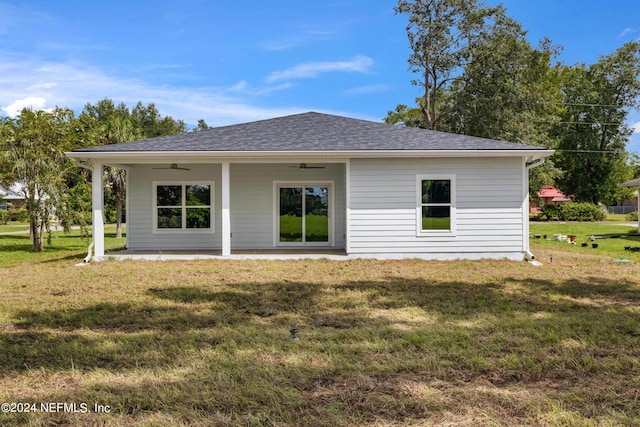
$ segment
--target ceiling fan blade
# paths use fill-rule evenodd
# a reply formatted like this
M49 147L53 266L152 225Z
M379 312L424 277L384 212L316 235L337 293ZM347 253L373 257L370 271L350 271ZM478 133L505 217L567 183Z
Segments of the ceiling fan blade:
M294 168L299 170L308 169L325 169L325 166L311 166L305 163L301 163L297 166L289 166L290 168Z
M174 163L167 167L162 167L154 168L152 169L159 170L183 170L187 171L191 169L188 168L180 167L176 164Z

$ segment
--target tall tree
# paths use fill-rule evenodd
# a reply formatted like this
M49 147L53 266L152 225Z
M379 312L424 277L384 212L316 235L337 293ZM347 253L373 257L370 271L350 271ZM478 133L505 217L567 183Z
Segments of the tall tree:
M628 154L625 148L632 131L625 123L629 109L640 107L640 42L632 42L626 44L611 54L601 57L599 61L591 66L581 65L564 68L563 73L564 84L563 91L565 98L556 131L559 140L557 162L564 172L559 181L560 187L565 193L573 195L576 200L597 203L614 201L620 191L618 185L629 176Z
M511 21L506 17L502 6L489 7L476 0L399 0L394 12L409 15L409 22L406 28L412 52L409 57L410 70L419 76L411 82L422 90L419 107L424 120L424 126L428 129L437 130L441 120L453 111L447 100L447 92L453 82L460 77L462 72L473 57L473 51L484 35L496 31L501 25L511 25Z
M105 98L94 104L86 104L81 116L87 116L94 120L94 125L96 129L98 138L99 144L103 145L134 141L143 137L143 133L142 129L134 127L132 114L123 102L116 106L111 99ZM126 171L121 168L110 166L105 170L106 178L106 182L115 200L115 204L116 238L122 237L122 219L126 195ZM142 108L142 103L137 104Z
M42 251L44 247L44 233L49 227L50 216L54 214L64 190L66 176L77 167L64 156L64 151L73 148L75 138L74 113L68 109L57 108L50 112L23 109L16 119L5 120L0 128L0 151L2 159L2 184L6 186L17 184L26 201L26 208L29 213L30 230L34 251Z
M145 104L140 102L131 110L123 103L116 105L111 99L105 98L94 104L86 103L81 116L90 118L94 123L98 137L98 142L102 145L133 141L139 139L149 138L186 132L186 124L181 120L176 120L169 116L162 116L153 103ZM121 227L123 212L126 196L126 173L124 169L111 166L106 168L106 182L111 193L113 194L116 214L116 237L122 237ZM197 125L201 128L207 124L203 121Z
M161 136L177 134L186 132L187 128L184 121L174 119L170 116L163 117L159 112L153 102L146 105L139 101L135 108L131 109L131 117L134 128L140 130L144 138L151 138Z

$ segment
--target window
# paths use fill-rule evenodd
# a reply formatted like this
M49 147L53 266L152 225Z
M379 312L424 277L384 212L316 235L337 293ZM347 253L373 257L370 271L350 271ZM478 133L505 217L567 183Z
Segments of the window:
M213 196L214 182L192 182L174 183L154 182L154 232L160 233L167 232L213 232Z
M417 187L418 187L416 215L417 221L417 236L452 235L455 233L455 177L451 175L419 175L417 178Z

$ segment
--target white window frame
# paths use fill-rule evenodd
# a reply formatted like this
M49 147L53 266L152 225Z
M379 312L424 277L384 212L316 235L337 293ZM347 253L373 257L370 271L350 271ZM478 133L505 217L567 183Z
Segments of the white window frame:
M215 234L215 181L201 180L203 181L152 181L152 210L153 234ZM158 228L157 186L171 186L182 186L182 203L180 207L182 208L182 228L178 229L172 229ZM192 185L206 185L210 186L210 205L206 206L194 207L195 208L210 208L210 217L211 228L206 229L192 228L186 228L186 209L189 209L186 205L186 187Z
M456 235L456 174L420 174L416 176L416 207L415 211L416 217L416 235L419 237L452 236ZM447 230L422 230L422 206L446 206L450 207L450 228ZM422 180L450 180L450 203L422 203Z

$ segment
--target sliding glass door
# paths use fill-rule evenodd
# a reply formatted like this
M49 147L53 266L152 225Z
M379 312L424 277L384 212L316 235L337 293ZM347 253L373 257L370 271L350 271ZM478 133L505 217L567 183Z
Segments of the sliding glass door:
M278 185L278 245L330 246L330 186L310 184L292 185Z

